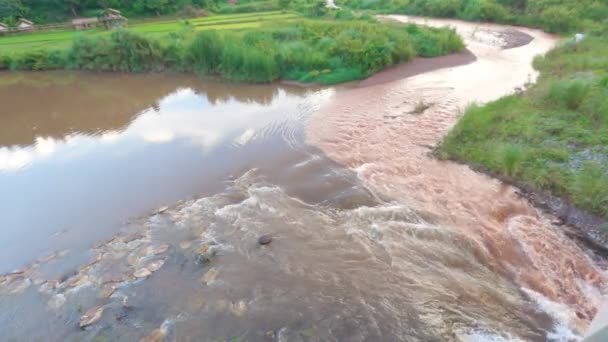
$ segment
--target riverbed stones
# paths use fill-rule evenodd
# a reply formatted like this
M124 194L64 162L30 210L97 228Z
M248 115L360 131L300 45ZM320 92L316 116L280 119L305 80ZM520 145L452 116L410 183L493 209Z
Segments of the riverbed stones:
M100 307L95 307L90 309L83 314L80 319L80 323L79 324L80 328L84 328L97 322L100 320L103 314L104 309L101 305Z
M148 335L140 339L140 342L161 342L163 341L165 336L165 332L161 329L155 329Z
M47 304L48 307L53 310L57 310L62 307L65 303L66 302L66 298L64 294L57 294L52 296L49 300Z
M169 248L169 244L161 244L154 249L153 254L157 255L165 253L168 249Z
M116 288L117 284L115 283L108 283L103 285L98 295L99 298L109 298L114 292Z
M209 285L213 283L216 279L219 274L218 270L215 268L211 268L205 273L201 279L201 282L204 284Z
M230 310L234 315L238 317L242 317L246 312L247 310L247 306L245 302L245 301L242 301L242 300L235 303L231 303L230 308Z
M271 243L272 241L272 236L268 234L267 234L260 236L258 239L258 244L261 245L267 245Z
M147 269L152 272L156 272L158 270L164 265L165 261L163 260L157 260L148 264Z
M152 273L150 270L144 267L140 269L139 268L136 272L135 270L134 276L137 278L145 278L151 275Z
M196 255L196 263L200 265L205 265L211 262L214 256L215 257L217 253L217 249L209 246L209 244L205 243L203 243L198 247Z
M190 248L192 244L191 241L184 240L179 243L180 248L183 249L188 249Z

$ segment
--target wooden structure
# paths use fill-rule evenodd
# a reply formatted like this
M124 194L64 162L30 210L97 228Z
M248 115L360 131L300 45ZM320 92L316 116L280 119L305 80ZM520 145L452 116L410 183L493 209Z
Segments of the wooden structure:
M87 17L83 18L75 18L71 20L72 27L78 30L85 29L94 28L97 26L99 22L99 18L95 17Z
M16 28L20 31L32 31L34 28L34 23L24 18L20 18L17 23Z
M7 24L1 23L0 24L0 34L4 33L9 31L9 26Z
M100 20L107 29L118 27L123 27L127 25L128 19L121 15L121 12L115 9L109 8L105 10L104 15L100 17Z

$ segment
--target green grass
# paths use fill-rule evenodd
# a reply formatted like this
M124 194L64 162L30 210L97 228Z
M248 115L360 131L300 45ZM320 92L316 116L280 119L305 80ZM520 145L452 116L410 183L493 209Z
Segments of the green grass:
M233 81L266 82L282 79L331 84L363 78L391 65L408 61L416 56L432 57L457 51L463 48L463 43L453 30L419 27L414 25L351 20L304 20L293 14L273 12L268 14L219 16L178 23L168 22L147 23L124 30L89 32L72 36L58 33L39 34L43 39L20 42L37 48L4 52L0 49L0 69L21 70L76 69L100 71L141 72L169 70L221 77Z
M129 28L129 30L148 35L157 36L186 29L190 26L197 30L219 29L223 30L252 28L259 27L263 22L293 20L299 18L297 14L278 11L268 11L270 12L247 13L223 15L216 15L185 20L184 19L151 21L133 24ZM78 31L70 30L62 30L15 34L0 37L0 53L30 51L28 50L51 47L56 48L66 48L70 46L73 39L77 36L92 37L102 35L110 35L108 30L98 29Z
M571 200L574 204L608 218L608 38L604 36L588 37L580 43L568 42L535 60L535 67L541 71L539 81L524 93L508 96L483 106L470 106L462 118L444 140L440 148L440 154L488 168L491 172L510 176L537 189L549 190Z

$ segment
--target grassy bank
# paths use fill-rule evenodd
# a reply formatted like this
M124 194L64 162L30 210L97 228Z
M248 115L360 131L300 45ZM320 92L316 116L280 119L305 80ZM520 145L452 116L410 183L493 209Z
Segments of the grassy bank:
M535 66L541 73L538 82L525 92L509 96L483 106L471 106L442 143L440 152L445 156L482 166L494 173L512 177L537 189L549 190L568 199L578 206L608 218L608 36L589 37L578 43L571 41L536 59Z
M608 23L608 2L601 0L580 0L576 1L568 0L337 0L339 5L345 8L384 13L398 13L427 16L459 18L464 20L497 22L527 26L538 27L550 32L559 33L579 31L580 30L601 32Z
M457 51L463 48L463 43L453 30L426 28L416 26L362 21L292 20L265 23L245 30L233 28L239 23L228 23L215 17L213 26L210 20L193 21L185 28L162 35L149 34L165 24L156 22L150 27L142 26L127 30L119 30L106 34L77 35L63 47L57 48L55 43L32 49L8 52L0 50L0 69L22 70L77 69L85 70L135 72L170 70L222 77L230 80L239 81L267 82L279 79L285 79L310 82L334 83L363 78L385 67L409 60L418 55L430 57ZM211 26L216 29L200 30Z
M275 11L244 13L225 15L217 15L188 19L155 20L130 24L129 30L149 36L161 37L170 33L189 30L196 31L216 29L221 30L252 28L259 27L266 22L277 21L288 22L302 17L295 13ZM109 36L111 32L104 29L97 29L81 31L76 31L72 29L43 31L0 36L0 53L20 52L43 48L50 48L69 47L76 36L85 37Z

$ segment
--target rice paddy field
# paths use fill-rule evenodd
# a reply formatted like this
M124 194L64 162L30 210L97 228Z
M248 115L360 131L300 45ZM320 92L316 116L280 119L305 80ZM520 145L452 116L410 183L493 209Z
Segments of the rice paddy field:
M230 30L253 28L258 27L267 21L288 21L300 18L299 14L280 11L216 15L187 19L178 19L135 22L130 24L129 30L151 36L157 36L191 28L196 31L217 29ZM39 48L58 47L69 47L75 35L94 36L109 34L110 31L103 29L97 29L78 31L71 29L61 29L63 30L44 31L14 34L0 37L0 52L17 52Z

